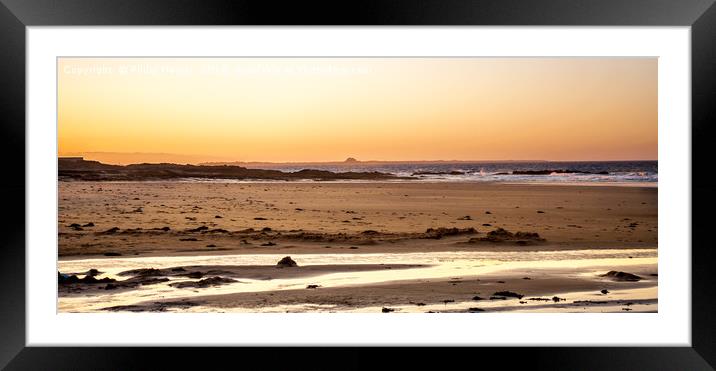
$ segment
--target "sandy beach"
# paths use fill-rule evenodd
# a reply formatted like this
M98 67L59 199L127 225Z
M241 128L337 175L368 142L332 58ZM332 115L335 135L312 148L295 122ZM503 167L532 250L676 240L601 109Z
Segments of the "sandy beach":
M143 182L137 183L59 182L59 256L64 259L79 256L113 254L127 256L222 253L287 253L332 252L395 252L494 249L552 249L655 248L657 243L657 188L457 183L215 183ZM546 241L527 246L519 246L512 243L466 243L473 237L479 237L498 228L513 232L536 232ZM474 228L478 233L464 233L439 239L423 238L429 228Z
M360 311L409 312L522 311L657 311L657 187L482 183L472 182L176 182L96 182L60 181L59 185L58 264L61 273L83 273L96 268L93 278L104 282L59 284L59 311ZM289 255L299 266L276 268L277 260ZM639 279L603 275L611 271L631 273Z

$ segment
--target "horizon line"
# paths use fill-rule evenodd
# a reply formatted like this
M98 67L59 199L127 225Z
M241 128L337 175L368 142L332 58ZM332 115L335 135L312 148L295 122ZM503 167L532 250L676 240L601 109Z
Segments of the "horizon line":
M658 159L607 159L567 160L529 159L494 159L480 160L472 159L468 160L448 159L404 160L360 160L349 156L346 160L301 161L262 161L254 160L250 161L240 160L226 160L178 162L168 161L135 161L120 162L125 165L149 163L156 164L163 163L176 164L211 165L253 164L289 165L294 164L359 164L382 163L427 163L431 162L458 163L488 163L511 162L623 162L646 161L658 161ZM115 152L82 152L79 154L58 154L58 159L80 157L87 161L97 161L101 163L110 164L115 161L105 162L98 160L87 159L85 154L116 154L139 155L154 155L186 157L202 156L204 155L179 155L167 153L149 153L135 152L131 153Z

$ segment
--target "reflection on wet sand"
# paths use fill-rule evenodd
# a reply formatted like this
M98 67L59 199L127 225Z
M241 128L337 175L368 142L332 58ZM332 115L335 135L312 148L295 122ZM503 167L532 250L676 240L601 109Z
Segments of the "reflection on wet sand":
M248 255L111 258L59 261L59 269L63 272L87 272L90 268L103 272L95 278L127 279L123 272L153 267L152 275L161 276L166 281L134 287L128 290L104 290L96 286L91 290L60 290L59 312L81 312L107 310L153 311L238 312L381 312L491 312L495 311L574 312L652 312L657 310L657 255L654 249L634 249L630 250L583 250L500 252L452 252L385 254L304 254L291 256L299 267L277 268L275 263L285 256L264 254ZM638 281L621 281L600 275L613 270L633 273L639 277ZM227 278L222 284L202 287L201 282L213 277ZM522 297L500 297L499 292L512 292ZM188 271L194 271L202 275L190 277Z

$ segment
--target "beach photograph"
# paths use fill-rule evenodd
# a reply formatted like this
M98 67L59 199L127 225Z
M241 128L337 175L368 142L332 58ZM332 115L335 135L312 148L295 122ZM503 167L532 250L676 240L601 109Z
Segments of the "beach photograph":
M432 313L658 313L658 58L594 57L590 58L381 57L62 57L57 59L57 251L57 290L58 313L194 312L209 313Z

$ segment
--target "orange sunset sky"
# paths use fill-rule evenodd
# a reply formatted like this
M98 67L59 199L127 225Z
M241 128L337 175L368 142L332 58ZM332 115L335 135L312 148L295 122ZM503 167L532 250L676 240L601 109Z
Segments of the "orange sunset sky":
M58 63L58 155L79 155L109 163L153 162L252 161L291 162L340 161L349 156L364 160L657 160L657 58L59 58Z

